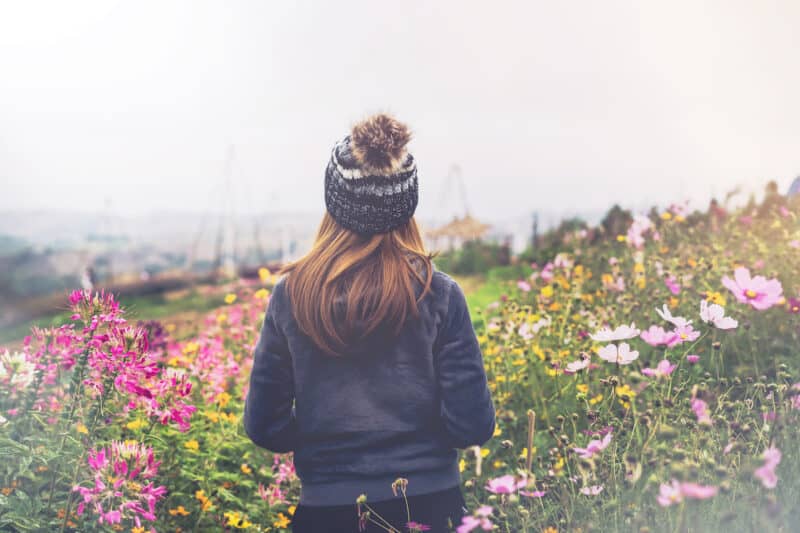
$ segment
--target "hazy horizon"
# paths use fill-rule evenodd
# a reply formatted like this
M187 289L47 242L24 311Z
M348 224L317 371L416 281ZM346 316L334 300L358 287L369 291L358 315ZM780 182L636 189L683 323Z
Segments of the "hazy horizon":
M784 191L800 169L800 62L797 58L800 3L673 2L668 5L623 1L597 4L414 2L397 11L379 3L344 1L335 3L189 2L118 2L84 0L77 2L14 2L0 5L0 208L69 209L96 212L108 209L121 214L217 209L229 146L235 146L232 199L238 212L322 212L322 177L331 146L355 121L373 111L388 110L410 125L415 135L410 146L419 163L421 186L419 216L429 218L463 209L456 189L443 187L452 164L461 166L470 211L485 219L524 215L541 208L568 211L602 210L615 203L637 208L689 199L698 207L736 187L759 191L772 178Z

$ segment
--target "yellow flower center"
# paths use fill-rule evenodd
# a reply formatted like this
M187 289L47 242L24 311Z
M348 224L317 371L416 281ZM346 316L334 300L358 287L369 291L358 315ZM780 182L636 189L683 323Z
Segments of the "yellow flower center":
M756 297L757 295L757 293L751 289L750 289L746 291L745 290L745 294L748 298L752 299Z

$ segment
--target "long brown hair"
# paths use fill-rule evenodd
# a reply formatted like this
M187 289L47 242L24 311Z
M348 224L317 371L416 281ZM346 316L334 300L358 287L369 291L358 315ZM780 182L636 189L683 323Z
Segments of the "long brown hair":
M306 256L284 267L280 272L290 274L286 281L293 314L300 330L328 355L339 356L346 354L349 348L375 334L390 332L396 337L410 318L419 318L418 304L429 291L433 274L430 254L426 252L418 227L413 217L405 224L387 233L368 236L359 234L342 227L326 212L322 220L312 249ZM423 287L420 295L416 294L415 281Z

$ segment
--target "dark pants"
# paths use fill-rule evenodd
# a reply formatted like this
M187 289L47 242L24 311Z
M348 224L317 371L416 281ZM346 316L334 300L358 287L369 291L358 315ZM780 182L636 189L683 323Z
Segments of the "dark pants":
M430 526L429 533L446 533L458 526L464 513L465 502L459 486L446 490L422 495L408 496L408 504L412 521ZM356 504L354 504L337 506L311 506L299 505L296 509L292 522L292 533L356 533L360 531ZM405 504L402 497L391 501L367 502L368 506L396 529L404 533L410 531L406 526L408 518ZM382 522L374 514L364 530L370 533L387 531L371 521ZM362 506L362 512L366 511L366 507Z

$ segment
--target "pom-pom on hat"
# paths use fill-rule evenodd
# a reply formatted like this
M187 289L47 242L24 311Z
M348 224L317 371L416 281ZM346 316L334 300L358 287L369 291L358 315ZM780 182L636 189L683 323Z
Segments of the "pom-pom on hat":
M418 201L418 185L416 163L406 147L411 135L407 126L389 115L381 113L369 117L354 126L351 133L335 144L326 170L325 181L325 200L327 210L338 224L356 233L368 235L386 233L406 223L414 214Z

